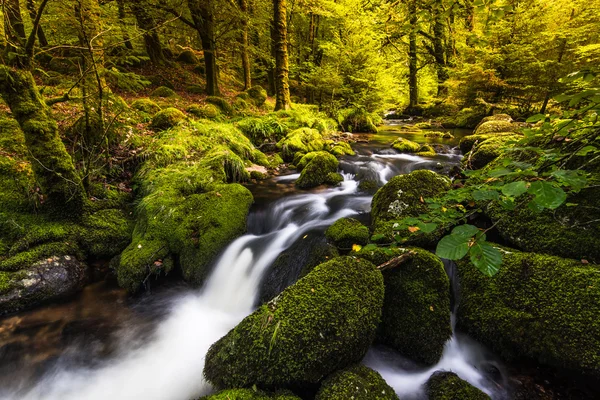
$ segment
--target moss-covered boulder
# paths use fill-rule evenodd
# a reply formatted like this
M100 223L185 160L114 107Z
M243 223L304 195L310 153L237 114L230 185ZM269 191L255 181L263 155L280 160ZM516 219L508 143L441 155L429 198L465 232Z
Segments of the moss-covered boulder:
M393 390L381 376L379 373L363 365L356 365L337 372L326 378L323 382L314 400L338 400L343 399L366 400L398 400L398 397Z
M234 113L234 109L232 105L225 99L221 97L214 96L210 96L205 99L206 102L215 106L224 114L227 115L231 115Z
M168 98L172 98L177 96L177 93L171 89L165 86L161 86L156 89L151 93L151 97Z
M506 122L510 123L514 121L513 120L511 116L507 114L497 114L489 116L488 116L482 119L479 123L475 128L475 131L482 125L488 122Z
M498 274L491 278L484 275L466 259L458 263L461 293L457 316L458 327L479 341L489 346L503 358L510 361L529 360L545 365L600 377L600 295L600 265L584 264L579 261L532 253L525 253L510 249L502 249L503 262Z
M182 122L186 120L186 115L179 110L175 108L170 107L160 111L152 118L151 128L156 131L160 131L175 127Z
M131 108L144 113L151 115L155 114L161 110L161 107L156 103L150 99L145 98L135 100L131 105Z
M513 246L526 251L543 253L581 260L585 260L600 264L600 226L597 222L600 218L600 212L598 208L598 198L600 198L600 188L593 184L591 188L583 189L579 194L570 194L567 198L566 203L578 204L572 208L565 204L555 210L546 210L540 213L533 212L528 207L518 207L514 210L506 210L498 205L490 204L483 212L495 223L496 227L502 238Z
M431 376L425 385L427 395L430 400L490 400L489 396L477 388L458 377L455 373L444 371L438 371Z
M424 157L433 157L437 154L433 146L432 146L428 144L422 144L416 154L416 155Z
M56 301L73 295L82 289L89 277L87 265L77 260L74 256L65 255L63 256L51 256L33 263L25 269L13 272L0 271L0 315L11 313L34 307L52 301Z
M401 175L394 177L375 194L372 203L372 209L373 229L376 234L383 235L383 241L392 241L397 225L397 221L407 217L416 217L429 209L423 199L438 197L450 189L451 184L448 178L428 170L418 170L406 175ZM433 238L428 235L418 235L428 242ZM403 235L409 232L399 232Z
M353 108L355 109L346 110L343 114L341 119L340 124L345 131L356 133L377 133L378 130L374 122L374 117L366 110L362 108Z
M449 132L431 131L424 133L424 137L430 138L447 139L453 139L454 135Z
M504 137L506 136L511 137L516 137L515 133L511 132L501 132L496 134L474 135L469 135L462 138L459 143L459 147L462 153L465 154L471 151L475 145L479 144L489 139Z
M475 131L474 134L478 135L493 134L506 132L510 132L514 133L519 131L519 126L511 122L506 121L502 120L492 120L480 124Z
M304 154L316 151L324 150L325 142L323 136L318 130L309 128L300 128L290 132L282 139L277 143L277 147L281 152L283 159L287 161L292 161L296 153L300 152Z
M186 92L193 94L203 94L205 93L205 89L203 86L196 84L192 84L187 86L186 87Z
M294 393L284 391L271 394L261 391L253 389L227 389L229 390L224 390L212 395L206 396L199 399L200 400L302 400L293 394Z
M479 143L474 145L471 151L463 157L463 162L467 168L475 170L483 168L502 154L504 148L509 141L518 139L518 136L509 135L493 136Z
M207 354L204 374L207 380L219 388L259 386L274 387L306 387L316 385L327 375L360 361L366 353L375 335L375 331L380 318L384 292L382 275L372 263L343 256L318 266L307 275L270 302L261 306L225 336L211 346Z
M316 152L311 152L307 154L303 154L299 152L294 156L293 162L297 170L301 172L314 158L318 156L326 158L330 158L328 152L324 151L314 151Z
M181 63L190 64L196 64L198 63L198 59L194 52L193 51L188 49L183 51L177 56L176 61Z
M263 106L267 99L267 94L266 90L262 87L257 85L250 88L246 91L246 92L249 97L257 107L259 107Z
M189 106L186 110L188 113L198 118L205 119L213 119L217 118L220 114L219 109L215 106L211 104L202 105L194 104Z
M463 108L457 113L451 116L443 118L441 122L444 128L467 128L471 129L475 128L486 115L486 110L482 107L478 107L476 108Z
M325 180L325 184L332 186L336 186L343 182L344 181L344 177L339 173L335 172L331 172L329 173L328 173Z
M393 142L391 147L397 151L404 153L414 153L418 152L421 147L421 145L415 142L402 138L398 138Z
M384 271L385 297L381 323L378 332L378 341L396 350L401 354L413 360L426 365L432 365L438 362L442 355L445 344L452 336L450 301L450 284L442 262L438 257L427 251L416 248L410 249L399 249L399 253L410 251L414 254L406 261L397 267L390 270Z
M352 149L352 148L349 143L345 142L337 142L331 144L329 149L328 150L329 152L337 157L340 157L346 155L350 155L352 156L356 154Z
M369 229L356 219L350 218L341 218L328 228L326 232L326 236L329 242L342 249L348 249L352 248L353 244L364 245L368 243L370 236Z
M312 188L328 182L328 181L334 177L329 175L337 173L338 165L339 163L335 156L325 152L319 152L310 160L302 170L300 176L296 181L296 186L302 189Z

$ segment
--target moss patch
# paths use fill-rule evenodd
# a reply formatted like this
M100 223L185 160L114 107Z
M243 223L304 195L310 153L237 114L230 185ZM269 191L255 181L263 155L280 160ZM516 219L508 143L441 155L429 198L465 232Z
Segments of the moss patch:
M206 102L215 106L224 114L227 115L232 115L234 111L234 109L232 105L225 99L221 97L214 96L210 96L206 98Z
M171 89L167 87L163 86L156 88L151 94L151 97L168 98L176 97L177 95L178 94Z
M369 368L362 365L356 365L341 371L336 372L324 380L318 393L314 400L336 400L343 399L366 400L398 400L398 397L390 386L386 382L379 373Z
M369 229L356 219L350 218L342 218L337 221L327 229L326 236L329 242L342 249L351 249L353 244L364 245L368 243L370 235L369 234Z
M246 91L247 94L257 107L262 107L265 103L267 99L267 93L265 89L260 86L257 85L252 87Z
M467 382L459 378L455 373L443 371L439 371L434 373L426 383L426 390L429 400L488 400L491 398L476 387L474 387Z
M305 154L310 152L323 150L325 144L324 137L318 130L309 128L299 128L287 134L286 137L281 140L277 143L277 148L281 150L283 159L287 161L292 161L296 152L301 152Z
M160 131L169 129L174 127L186 120L186 116L180 110L171 107L158 112L152 119L151 128L156 131Z
M374 122L373 116L364 109L360 108L355 108L346 111L342 113L340 124L345 131L357 133L357 132L364 133L377 133L378 130Z
M404 153L414 153L418 152L421 147L421 145L415 142L402 138L398 138L393 142L391 147L397 151Z
M187 112L198 118L205 119L213 119L217 118L220 114L220 110L215 106L211 104L203 105L193 104L186 109Z
M156 103L150 99L137 99L131 104L131 108L144 113L151 115L155 114L161 110L161 107Z
M273 394L269 394L265 392L253 389L228 389L209 396L202 397L198 400L302 400L290 392L280 392Z
M327 182L331 179L334 179L329 174L334 174L337 172L338 164L338 160L331 154L324 152L319 152L312 158L302 170L300 177L296 180L296 184L299 188L306 189L318 186Z
M246 318L224 337L211 346L207 354L204 374L208 381L218 387L248 387L254 384L270 387L301 387L315 385L331 373L361 360L374 337L376 327L379 321L383 299L383 279L380 272L370 262L345 257L338 258L318 266L306 276Z

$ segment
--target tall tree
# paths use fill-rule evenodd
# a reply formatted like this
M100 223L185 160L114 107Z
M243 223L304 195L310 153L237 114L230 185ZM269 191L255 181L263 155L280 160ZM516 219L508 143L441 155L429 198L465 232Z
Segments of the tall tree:
M274 0L273 4L274 8L275 57L276 67L276 110L286 110L291 108L290 90L289 83L289 63L287 33L287 4L286 0Z
M27 0L26 6L33 23L35 21L38 13L34 0ZM48 47L49 43L42 27L40 24L37 28L38 41L41 47Z
M240 10L241 16L241 32L240 39L241 51L242 65L244 81L244 90L248 90L251 86L251 69L249 51L249 17L248 0L238 0L238 5Z
M418 75L418 64L417 41L418 19L416 0L408 0L408 5L409 21L410 25L409 30L409 48L408 52L409 62L409 108L414 109L418 106L419 100Z
M145 48L148 55L152 63L156 65L164 64L166 60L161 43L160 37L157 29L158 25L149 8L149 4L145 1L139 0L127 0L136 19L139 28L142 29Z
M20 2L19 0L5 0L3 3L4 27L6 38L8 42L5 51L5 58L15 60L18 64L19 62L18 50L23 51L25 47L25 29L21 13Z
M188 5L194 25L200 37L204 56L206 76L206 91L208 95L215 96L220 95L217 61L215 33L214 8L214 0L188 0Z

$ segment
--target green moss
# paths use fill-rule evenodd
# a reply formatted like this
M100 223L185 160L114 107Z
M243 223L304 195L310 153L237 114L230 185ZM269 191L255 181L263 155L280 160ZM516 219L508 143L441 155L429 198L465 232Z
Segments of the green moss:
M280 392L273 394L271 394L253 389L228 389L230 390L225 390L212 395L200 398L199 400L302 400L290 392Z
M325 157L329 159L329 153L322 151L314 151L316 152L311 152L307 154L297 153L294 158L293 162L297 170L301 171L317 156Z
M234 111L234 110L231 104L225 99L221 97L214 96L210 96L206 98L206 102L215 106L224 114L227 115L232 115Z
M390 386L385 381L378 372L362 365L355 365L344 370L336 372L324 380L314 400L336 400L343 399L366 400L398 400L398 397Z
M326 236L329 242L333 243L337 247L343 249L351 249L353 244L364 245L368 243L370 237L369 233L369 229L356 219L350 218L341 218L328 228L326 232Z
M260 86L254 86L249 89L246 92L248 95L252 100L257 107L259 107L263 106L267 99L267 93L265 89Z
M189 50L184 50L177 56L176 61L183 63L190 64L196 64L198 63L198 59L193 51Z
M211 346L207 354L204 374L208 381L218 387L248 387L254 384L269 387L303 387L316 384L331 373L361 360L371 344L379 321L383 297L383 280L380 272L368 262L345 257L338 258L318 266L305 277L247 317L224 337Z
M431 145L427 144L422 144L416 154L417 155L424 157L433 157L437 154L435 150Z
M444 118L442 121L442 126L445 128L467 128L471 129L475 128L482 119L486 114L486 110L482 107L478 108L463 108L457 113L449 117Z
M416 123L414 126L415 129L420 129L425 130L434 128L433 127L433 125L429 122L418 122L420 123Z
M428 211L427 205L420 199L435 198L450 189L450 180L434 172L426 170L419 170L406 175L395 176L375 194L372 203L372 215L375 234L383 234L386 241L391 241L394 235L396 222L406 217L416 217ZM415 244L425 245L435 239L440 233L436 233L429 235L417 235ZM408 235L408 232L400 232L401 235Z
M330 177L329 174L337 172L338 164L338 160L331 154L324 152L319 152L310 160L302 171L300 177L296 180L296 184L299 188L306 189L318 186L327 182Z
M499 136L494 136L474 145L470 153L466 154L463 159L463 163L468 164L467 167L474 170L483 168L502 154L507 142L519 138L518 136L510 135L503 135Z
M467 382L459 378L455 373L443 371L438 371L433 374L426 383L426 390L429 400L488 400L491 398L480 390Z
M213 119L217 118L220 114L219 109L212 104L202 105L193 104L186 109L187 112L193 115L198 118L205 119Z
M415 142L402 138L397 138L392 144L392 148L400 152L407 153L414 153L418 152L421 147L421 145Z
M285 138L281 139L277 144L277 148L281 150L282 156L284 160L291 161L297 152L301 152L305 154L310 152L323 150L325 142L322 134L317 130L308 128L300 128L288 133Z
M361 191L366 193L373 194L377 191L378 187L378 182L375 180L366 179L368 180L363 180L359 182L358 189Z
M512 123L505 120L492 120L490 121L484 122L479 125L474 133L474 134L479 135L493 134L507 132L511 132L513 133L518 132L519 128L518 125Z
M168 98L176 97L178 95L173 90L167 87L163 86L156 88L151 94L151 97Z
M461 288L461 296L457 314L459 327L476 339L489 346L506 360L533 360L539 364L600 376L600 318L600 290L600 266L592 264L585 265L579 261L532 253L524 253L508 249L503 251L503 263L498 274L491 278L484 276L466 259L458 263ZM547 237L553 236L549 231Z
M236 97L233 102L232 106L235 111L239 113L242 113L250 109L250 104L242 98Z
M11 276L12 274L5 272L0 271L0 295L2 295L6 293L12 289L13 287Z
M130 242L133 228L133 222L128 213L122 210L112 209L108 209L99 211L91 215L85 216L82 222L82 227L78 233L78 241L84 249L89 257L104 259L109 259L121 253L127 246Z
M475 128L476 131L482 124L492 121L512 122L513 122L513 120L511 116L507 114L495 114L495 115L484 117Z
M382 246L374 248L364 247L357 252L351 253L356 257L366 260L378 266L383 264L391 259L401 255L407 251L403 248L393 247L387 247Z
M46 259L52 256L72 255L78 258L84 258L74 238L72 240L57 242L42 243L26 250L13 253L14 255L4 260L0 261L0 270L14 272L19 270L28 268L35 263L41 260Z
M131 105L131 108L144 113L151 115L155 114L161 110L161 107L156 103L150 99L145 98L135 100Z
M197 94L204 94L205 92L205 90L203 86L196 84L191 84L193 85L189 85L185 88L188 93Z
M186 120L186 116L179 110L175 108L170 107L158 112L152 119L151 128L156 131L166 130L174 127Z
M423 137L432 138L452 139L455 137L449 132L445 132L434 131L430 132L426 132Z
M342 113L340 124L345 131L357 133L377 133L378 129L374 123L374 119L372 115L362 108L353 108L355 109L350 109L343 112Z
M284 163L283 159L281 157L278 153L277 153L267 156L269 161L269 167L272 168L277 168Z
M339 173L335 172L332 172L328 173L325 179L325 183L328 185L332 186L336 186L343 182L344 181L344 177Z
M600 225L596 222L600 217L598 209L598 198L600 198L600 188L592 187L584 190L577 194L570 194L565 202L569 203L578 204L575 208L564 205L555 210L536 213L525 207L519 207L511 211L504 210L501 206L491 205L483 211L496 225L498 231L504 240L513 245L526 251L545 253L579 260L584 259L600 264Z
M268 117L255 117L245 118L237 122L236 125L253 143L259 144L268 141L272 142L274 141L278 141L288 132L288 128L276 118L266 116Z
M332 144L328 151L337 157L340 157L346 155L350 155L352 156L356 154L352 149L349 143L345 142L339 142Z
M395 268L384 272L385 297L381 323L378 332L378 340L407 357L420 363L428 365L433 365L438 362L442 355L445 344L450 338L452 334L450 308L450 289L449 280L441 260L433 254L417 248L407 249L415 253L411 258Z

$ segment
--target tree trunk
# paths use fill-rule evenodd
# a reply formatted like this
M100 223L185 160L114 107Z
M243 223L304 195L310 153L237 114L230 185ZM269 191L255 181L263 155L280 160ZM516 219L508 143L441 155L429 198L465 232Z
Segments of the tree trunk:
M218 82L218 71L216 53L216 44L214 34L213 0L188 0L188 5L195 25L201 40L204 56L206 75L206 91L209 96L218 96L220 93Z
M242 64L244 80L244 90L250 89L251 85L251 70L249 52L249 29L248 0L238 0L239 7L242 14L241 24L242 30L240 39Z
M19 0L4 0L4 30L8 42L5 51L5 59L11 60L14 58L16 64L21 64L19 56L15 56L10 53L22 53L25 47L25 39L26 41L25 29L22 18Z
M444 42L444 34L443 7L440 0L438 0L433 10L434 16L434 23L433 30L434 34L433 39L433 50L436 66L438 89L437 96L440 97L447 94L447 89L444 85L448 78L448 73L446 69L446 64Z
M27 0L27 3L26 3L29 14L32 22L36 20L37 15L37 11L34 0ZM47 47L49 44L48 40L42 27L38 26L37 34L39 43L41 47Z
M474 9L473 0L465 0L465 25L468 32L473 32L474 26Z
M147 9L147 4L145 4L139 0L129 0L129 4L136 19L139 28L144 31L143 38L146 51L152 63L156 65L166 64L166 60L161 43L160 37L156 29L157 25L154 19Z
M291 108L291 104L289 84L289 66L287 42L287 19L286 0L274 0L274 19L275 41L275 56L276 70L275 74L276 80L276 103L275 110L286 110Z
M417 75L418 71L417 46L417 25L418 19L416 5L416 0L411 0L409 3L409 16L411 28L409 35L409 104L409 108L413 109L417 107L419 102L418 95L418 80Z
M125 0L117 0L118 14L119 23L120 23L122 31L124 44L128 50L133 50L134 48L131 42L131 40L126 30L125 23L126 14L125 5Z
M30 72L13 69L0 64L0 94L11 110L14 117L19 124L24 134L26 145L30 154L31 163L36 179L45 198L45 205L56 211L73 216L78 216L82 212L86 196L80 179L74 167L72 160L59 136L59 130L55 120L51 116L50 110L41 97Z

